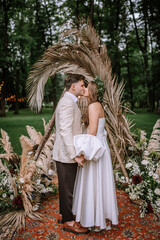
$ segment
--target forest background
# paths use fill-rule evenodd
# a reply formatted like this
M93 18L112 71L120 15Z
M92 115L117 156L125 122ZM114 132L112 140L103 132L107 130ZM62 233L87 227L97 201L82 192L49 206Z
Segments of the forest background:
M117 76L118 81L124 80L125 84L125 89L123 97L125 105L133 110L136 108L147 108L148 111L159 113L160 91L160 83L159 79L160 73L160 2L156 0L64 0L60 1L56 0L0 0L0 52L0 116L5 117L7 109L14 110L15 113L19 113L19 109L28 107L25 88L28 74L33 64L40 59L45 50L50 46L58 42L59 36L62 30L68 27L73 22L79 29L79 23L78 19L84 18L85 19L90 18L92 23L100 36L102 41L106 44L109 56L111 60L113 71ZM44 105L51 104L55 108L64 87L64 75L57 74L49 79L46 85L45 90Z

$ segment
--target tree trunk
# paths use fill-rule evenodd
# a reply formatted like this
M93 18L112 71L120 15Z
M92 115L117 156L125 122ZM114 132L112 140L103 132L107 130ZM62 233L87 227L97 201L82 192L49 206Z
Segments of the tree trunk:
M48 6L45 0L44 1L46 10L48 23L49 27L50 37L49 41L49 45L53 44L52 43L52 39L53 35L52 37L52 32L51 19L51 15L50 17L51 13L50 15L48 8L47 6Z
M15 89L15 99L16 97L15 106L15 110L14 114L19 114L19 104L18 100L19 98L19 90L20 76L20 72L18 68L17 69L16 74Z
M126 53L127 65L128 77L130 92L131 106L131 110L135 109L134 108L133 93L133 88L132 79L130 71L130 65L129 52L128 43L127 36L125 40L126 40Z
M90 19L93 26L94 26L94 0L90 0Z
M152 86L153 87L152 92L153 100L152 98L153 103L152 101L153 110L155 110L155 97L156 87L155 78L153 73L154 69L153 64L155 62L153 48L152 34L150 34L150 40L151 44L150 42L151 48L151 57L152 61L151 70ZM151 33L150 29L149 28L149 33Z
M115 27L115 48L114 63L113 69L114 73L116 73L117 76L120 76L120 72L121 72L120 68L119 51L119 28L120 12L121 9L120 0L117 0L116 18Z
M101 36L102 26L102 13L103 12L99 11L99 6L97 9L98 23L98 30L99 36ZM100 3L100 1L97 2L99 3L98 6Z
M76 23L77 29L79 29L79 5L80 1L78 0L76 2L76 11L75 9Z
M143 58L144 62L145 80L147 85L148 91L148 99L149 111L153 111L154 108L153 103L153 92L152 83L150 75L148 59L148 50L147 52L148 44L148 34L147 17L147 8L145 4L143 5L144 23L145 28L143 29L145 30L144 37L144 45L142 46L140 39L140 38L139 34L135 17L134 13L133 4L131 0L130 1L131 11L132 17L133 15L133 20L135 28L136 35L137 41L139 48L142 53Z
M8 21L9 23L8 16L8 11L10 7L12 0L9 1L5 0L3 2L2 8L3 6L4 20L3 27L4 31L3 38L4 39L3 46L4 55L7 57L8 55ZM1 117L5 117L5 95L6 85L8 74L8 69L5 62L5 64L2 68L2 81L1 98L1 104L0 102L1 110L0 115ZM8 6L7 4L8 2Z
M40 25L42 21L41 18L40 14L40 10L41 2L40 4L39 0L36 0L36 15L35 13L36 17L36 30L42 41L38 41L37 44L37 48L40 49L41 49L41 43L43 42L45 46L46 49L48 46L45 36L44 32L44 28Z
M5 85L3 85L1 90L1 92L0 99L1 97L0 102L0 117L5 117L5 93L4 95L5 91ZM3 74L1 75L4 75L4 71L2 68ZM3 79L4 80L5 80L4 76ZM1 83L3 84L3 82Z

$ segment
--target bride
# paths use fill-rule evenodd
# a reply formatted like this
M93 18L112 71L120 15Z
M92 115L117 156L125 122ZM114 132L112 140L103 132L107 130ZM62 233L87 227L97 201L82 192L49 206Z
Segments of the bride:
M73 204L73 208L72 209L73 213L76 217L75 221L80 222L82 226L87 227L91 230L97 232L103 229L111 230L111 224L105 224L107 223L118 224L118 211L117 202L113 172L111 159L110 152L106 139L107 136L104 128L105 124L105 117L104 110L101 104L98 100L97 91L97 86L95 82L89 82L87 90L86 88L84 97L87 97L89 101L88 112L85 118L86 134L82 134L74 136L74 144L77 156L84 155L85 161L83 167L79 166L77 172L76 179L74 187Z

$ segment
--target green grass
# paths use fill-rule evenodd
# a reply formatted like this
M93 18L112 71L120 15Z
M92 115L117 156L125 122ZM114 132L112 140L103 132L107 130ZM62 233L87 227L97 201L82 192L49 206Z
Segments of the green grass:
M44 131L42 118L44 118L47 123L52 117L53 112L52 108L44 108L41 113L37 114L32 112L28 109L22 109L20 110L18 115L15 115L13 111L8 112L4 118L0 118L0 128L7 132L10 138L11 143L14 150L16 154L21 154L21 146L19 141L19 137L22 135L28 136L26 128L27 125L32 126L38 131L40 131L43 135L44 133Z
M33 126L36 130L41 132L43 135L44 133L42 118L44 118L47 123L52 117L53 112L52 108L44 108L41 113L37 114L32 112L28 109L22 109L19 111L19 115L15 115L13 111L7 113L5 118L0 118L0 128L7 132L10 138L12 146L16 154L21 154L21 146L19 141L19 137L22 135L28 136L26 128L26 125ZM135 111L136 115L130 114L127 116L132 119L133 119L136 124L132 129L133 132L136 128L144 129L147 133L147 138L149 138L153 129L153 127L155 123L160 117L160 115L157 115L153 113L148 113L144 110L137 110Z
M153 130L153 128L157 120L160 119L160 115L153 113L147 112L146 109L137 109L135 110L134 111L135 115L133 114L128 114L128 117L133 120L135 120L132 122L136 124L135 125L131 130L133 132L138 128L144 130L147 134L147 136L145 136L149 139Z

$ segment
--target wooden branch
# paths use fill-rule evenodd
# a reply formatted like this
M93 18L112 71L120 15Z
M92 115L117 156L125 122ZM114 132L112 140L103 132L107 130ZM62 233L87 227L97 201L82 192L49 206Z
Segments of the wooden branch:
M34 157L35 162L36 161L41 153L42 150L50 135L54 125L55 120L55 116L56 108L53 114L52 118L49 123L48 126L47 131L46 129L45 135L44 135L38 148ZM64 89L62 94L60 98L60 100L63 96L66 90L67 89Z
M109 129L106 123L105 126L105 127L108 134L109 139L112 145L117 158L123 173L125 177L129 179L128 175L123 163L119 154L115 145L113 138Z

